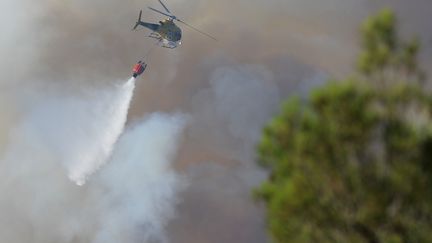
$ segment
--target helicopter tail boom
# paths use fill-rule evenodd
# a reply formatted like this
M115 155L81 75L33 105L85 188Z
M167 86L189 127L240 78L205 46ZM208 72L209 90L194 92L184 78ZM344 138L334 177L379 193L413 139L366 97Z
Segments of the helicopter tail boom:
M161 25L150 23L144 22L140 22L139 26L140 25L143 26L153 31L158 31L160 26Z

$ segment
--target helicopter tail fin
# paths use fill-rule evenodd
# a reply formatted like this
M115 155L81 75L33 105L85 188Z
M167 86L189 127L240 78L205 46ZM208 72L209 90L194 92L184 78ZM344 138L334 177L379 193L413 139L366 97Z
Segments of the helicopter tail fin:
M132 30L136 30L137 27L142 23L141 19L142 15L142 9L139 14L139 17L137 22L136 23L136 24Z
M153 31L157 31L159 29L159 25L157 24L150 23L144 22L141 20L142 14L142 9L139 14L139 17L133 29L131 30L136 30L139 25L140 27L140 25L149 29Z

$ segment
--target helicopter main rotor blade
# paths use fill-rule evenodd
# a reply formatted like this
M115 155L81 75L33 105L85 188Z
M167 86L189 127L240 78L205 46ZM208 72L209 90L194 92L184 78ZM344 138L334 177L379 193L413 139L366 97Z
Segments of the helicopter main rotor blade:
M175 19L178 21L184 24L190 28L204 35L205 35L210 38L216 41L219 41L216 38L202 31L187 23L179 19Z
M163 7L169 14L172 14L164 3L160 0L158 0L159 2Z
M148 7L149 9L159 13L168 17L173 18L171 19L176 19L176 17L172 15L167 14L159 10L155 9L151 7Z

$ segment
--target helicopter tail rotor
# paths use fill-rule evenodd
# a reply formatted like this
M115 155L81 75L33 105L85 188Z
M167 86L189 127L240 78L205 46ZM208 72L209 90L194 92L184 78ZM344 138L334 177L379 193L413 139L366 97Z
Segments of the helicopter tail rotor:
M142 9L139 14L139 17L137 22L136 23L136 24L132 30L136 30L136 28L140 25L142 21L141 22L142 13Z

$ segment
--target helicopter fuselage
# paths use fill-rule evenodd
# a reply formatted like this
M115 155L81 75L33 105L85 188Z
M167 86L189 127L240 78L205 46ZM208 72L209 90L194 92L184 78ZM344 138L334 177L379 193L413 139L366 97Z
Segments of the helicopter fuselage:
M172 19L166 19L161 21L160 20L159 24L150 23L139 21L138 24L143 26L153 31L149 36L149 37L154 38L159 40L163 47L170 48L172 49L177 47L181 44L182 32L180 28L174 23Z
M159 22L160 24L158 30L156 31L162 38L172 42L178 42L181 40L182 36L182 32L180 28L172 21L174 20L166 19L164 20Z

